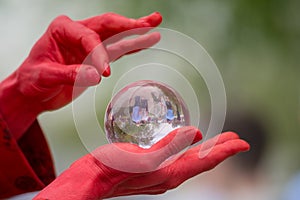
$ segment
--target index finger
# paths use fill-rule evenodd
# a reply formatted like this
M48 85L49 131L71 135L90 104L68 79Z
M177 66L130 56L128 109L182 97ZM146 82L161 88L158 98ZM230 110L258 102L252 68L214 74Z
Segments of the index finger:
M102 40L102 41L118 33L128 30L140 28L155 27L159 25L162 21L162 17L159 12L155 12L147 16L136 19L129 18L113 13L108 13L101 15L100 15L83 20L78 21L78 22L91 29L99 34Z
M101 76L105 70L109 67L109 58L100 38L98 34L82 25L72 20L68 17L63 15L58 17L53 21L49 27L49 31L52 35L52 36L59 45L64 46L67 50L77 49L81 49L83 53L82 52L82 56L85 57L84 64L92 65L96 68ZM80 64L78 63L65 63L68 64Z

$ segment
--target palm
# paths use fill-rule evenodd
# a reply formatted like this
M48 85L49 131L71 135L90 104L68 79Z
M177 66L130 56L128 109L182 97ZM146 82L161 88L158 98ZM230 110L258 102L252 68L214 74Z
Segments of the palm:
M171 157L179 152L186 147L196 142L200 141L202 137L200 132L194 129L186 128L177 129L149 149L142 149L135 145L126 143L114 144L102 146L91 154L100 161L105 166L107 174L112 174L116 177L122 177L115 182L111 186L111 191L106 194L105 197L112 197L139 194L160 194L165 192L178 186L182 183L190 178L213 168L227 158L239 152L248 150L249 146L246 142L240 139L236 133L229 132L218 135L202 144L191 148L179 156ZM201 151L205 156L201 158L198 156ZM102 170L105 167L101 166Z
M105 145L98 148L90 154L83 157L72 164L70 168L63 173L53 182L42 191L39 194L36 199L103 199L119 196L143 194L160 194L176 187L190 178L213 168L227 158L239 152L249 150L249 144L239 138L237 134L230 132L221 134L199 145L193 147L182 154L177 154L188 146L201 140L202 136L199 130L194 127L183 127L174 130L161 140L149 149L143 149L134 144L124 143L117 143ZM199 152L204 152L208 153L203 157L199 157Z

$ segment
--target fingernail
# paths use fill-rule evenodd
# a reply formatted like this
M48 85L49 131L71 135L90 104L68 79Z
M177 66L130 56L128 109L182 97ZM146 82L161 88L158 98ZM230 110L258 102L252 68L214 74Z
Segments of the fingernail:
M111 72L110 67L108 63L104 63L104 69L105 69L103 73L101 74L105 77L106 77L110 76Z

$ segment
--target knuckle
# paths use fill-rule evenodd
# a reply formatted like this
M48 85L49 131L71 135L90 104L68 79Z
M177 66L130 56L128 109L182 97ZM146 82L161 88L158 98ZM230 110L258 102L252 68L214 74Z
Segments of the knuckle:
M116 17L114 16L118 15L112 12L107 12L102 15L103 19L108 19L112 17Z
M175 154L180 151L180 148L176 141L172 141L171 143L167 144L166 150L166 154L170 156L171 155Z
M71 21L71 20L68 16L64 15L60 15L58 16L51 22L50 27L56 28L54 27L59 27L63 24L65 23L63 22Z
M81 36L80 41L82 47L88 52L85 53L90 53L95 47L101 43L101 41L99 35L91 31L89 31L87 32Z
M118 47L121 51L125 51L129 50L134 49L134 46L129 44L128 42L124 41L122 42L120 42L118 46Z
M68 16L64 15L60 15L58 16L53 20L55 21L60 20L58 21L63 20L70 20L70 18Z
M69 79L71 81L76 81L77 76L80 72L78 68L71 70L70 71L66 73L67 77L67 79Z
M49 31L52 36L56 37L60 36L65 27L67 23L72 21L68 16L64 15L60 15L56 17L51 23L49 27Z
M114 23L115 17L119 16L118 15L112 12L107 12L109 13L106 13L102 15L103 25L110 25Z
M100 39L99 35L92 31L86 31L88 32L84 35L83 35L81 39L83 40L87 40L87 41L91 40L96 41L100 41Z
M33 71L31 70L24 70L21 72L16 72L16 77L18 85L18 89L20 92L22 94L26 96L35 96L37 91L38 92L39 92L39 88L42 84L43 86L43 81L41 77L41 69L37 68L37 69Z

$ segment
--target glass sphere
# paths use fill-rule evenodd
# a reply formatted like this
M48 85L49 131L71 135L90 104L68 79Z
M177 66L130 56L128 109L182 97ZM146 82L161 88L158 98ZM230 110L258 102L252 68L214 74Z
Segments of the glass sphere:
M182 98L174 89L164 83L147 80L142 80L129 84L118 92L112 99L107 108L104 121L106 136L109 142L113 143L118 142L124 142L136 144L143 148L149 148L173 130L180 127L190 125L189 113L187 107Z

